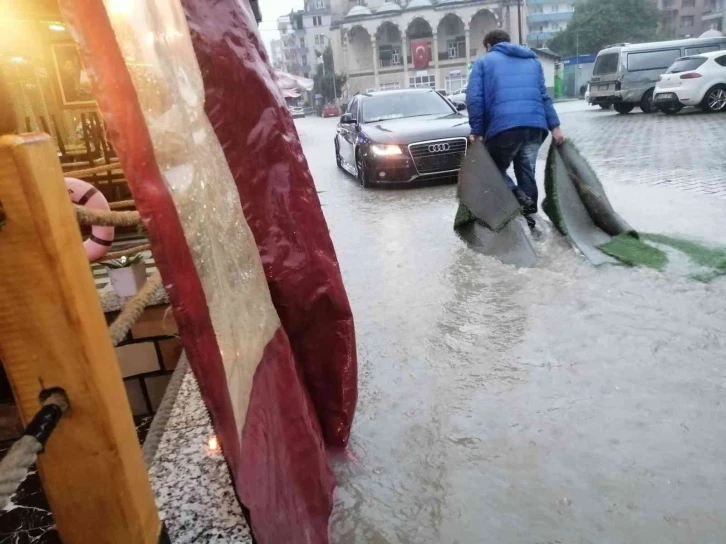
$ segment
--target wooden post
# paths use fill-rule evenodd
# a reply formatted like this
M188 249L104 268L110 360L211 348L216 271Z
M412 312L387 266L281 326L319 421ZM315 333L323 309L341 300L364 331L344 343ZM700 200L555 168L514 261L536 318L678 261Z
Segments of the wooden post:
M45 451L39 458L39 472L63 543L157 544L162 528L136 434L123 383L80 234L52 140L46 134L29 134L0 136L0 198L6 213L6 225L0 232L0 353L23 421L27 423L40 407L39 394L44 388L61 387L67 392L71 407L51 437Z

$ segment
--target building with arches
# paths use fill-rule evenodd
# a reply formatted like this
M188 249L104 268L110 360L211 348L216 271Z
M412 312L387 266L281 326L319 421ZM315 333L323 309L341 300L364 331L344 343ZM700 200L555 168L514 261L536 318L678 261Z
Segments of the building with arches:
M525 3L507 0L372 0L354 2L345 0L334 0L334 9L348 9L335 18L332 26L334 57L337 71L346 74L349 97L357 92L414 87L429 87L454 93L466 86L470 64L484 52L483 39L487 32L500 27L509 32L514 43L520 42L519 21L521 16L522 40L526 44L526 24Z

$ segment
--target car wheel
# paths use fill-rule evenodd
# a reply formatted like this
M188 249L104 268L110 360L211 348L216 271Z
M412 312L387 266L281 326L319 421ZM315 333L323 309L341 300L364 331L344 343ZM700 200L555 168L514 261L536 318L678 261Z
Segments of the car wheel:
M611 104L599 104L599 107L604 110L610 110L612 106Z
M619 103L621 104L616 104L614 105L614 109L620 114L627 114L631 112L634 108L634 104L628 103Z
M356 152L356 165L357 177L361 187L365 189L370 187L370 182L366 168L363 159L362 153L358 149Z
M654 91L655 90L651 89L645 92L641 100L639 106L641 110L645 113L649 114L655 112L658 108L654 104Z
M703 101L704 110L708 112L717 112L726 111L726 87L722 85L717 85L710 89L706 94Z
M679 104L666 104L668 105L664 105L660 106L660 110L667 115L674 115L678 113L683 107L683 105Z

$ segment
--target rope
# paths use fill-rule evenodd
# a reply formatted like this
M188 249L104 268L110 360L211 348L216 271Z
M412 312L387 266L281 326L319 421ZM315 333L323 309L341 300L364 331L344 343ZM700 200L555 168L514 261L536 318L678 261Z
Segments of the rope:
M135 211L109 211L93 210L89 208L81 206L75 206L78 223L82 226L106 226L123 227L138 226L141 222L139 212Z
M156 455L167 425L172 413L181 388L189 371L188 360L185 353L183 353L168 383L161 403L157 409L144 441L142 449L144 460L148 468L150 468Z
M82 177L104 172L116 169L121 169L120 165L117 161L116 163L106 164L94 167L73 171L64 172L64 177Z
M42 404L42 408L36 415L26 429L24 435L12 445L6 456L0 462L0 508L5 508L12 496L26 477L29 470L37 460L37 454L43 451L46 443L61 417L69 409L69 402L64 391L55 388Z
M125 200L121 201L113 202L109 203L111 210L115 210L123 208L134 207L135 205L135 201L133 200Z
M130 300L126 304L116 319L109 328L109 332L113 345L116 346L124 340L133 325L148 305L153 297L161 286L161 278L158 270L150 277L138 293Z
M100 260L112 260L117 259L122 257L136 254L150 249L151 247L149 243L145 244L120 250L112 252L110 252L103 256Z

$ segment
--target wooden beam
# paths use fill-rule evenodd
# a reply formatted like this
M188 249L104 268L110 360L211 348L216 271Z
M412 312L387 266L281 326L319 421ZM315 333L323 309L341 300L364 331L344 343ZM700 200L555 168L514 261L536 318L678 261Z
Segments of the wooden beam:
M6 213L6 227L0 231L0 351L22 419L26 424L38 410L41 390L59 386L67 392L71 406L50 439L45 453L39 457L39 472L63 543L157 544L162 530L122 380L73 210L51 138L44 134L28 134L20 136L0 136L0 198Z

